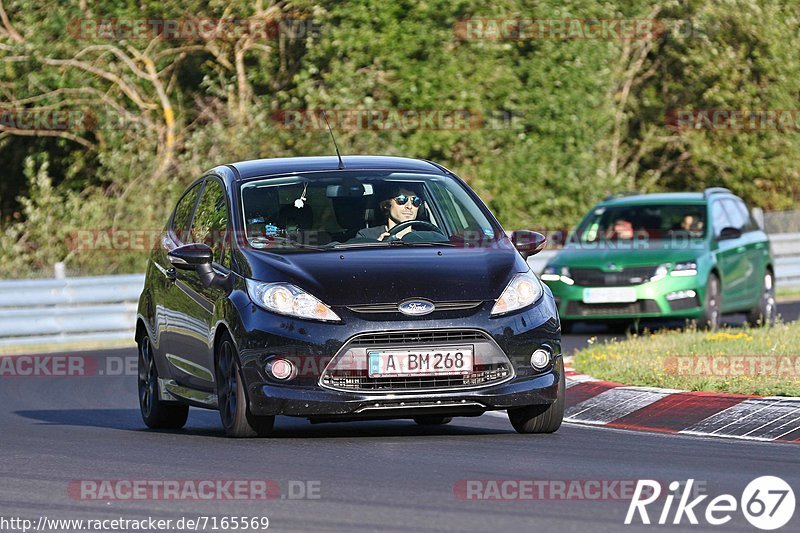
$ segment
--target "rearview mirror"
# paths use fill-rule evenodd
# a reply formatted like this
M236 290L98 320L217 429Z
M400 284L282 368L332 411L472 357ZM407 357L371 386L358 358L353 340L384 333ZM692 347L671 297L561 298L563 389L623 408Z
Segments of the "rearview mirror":
M513 231L511 236L511 240L515 247L525 259L542 251L545 247L547 243L546 237L542 234L537 232L524 230Z
M363 184L357 181L335 185L330 185L326 187L326 198L356 198L364 196L368 196L373 194L373 188L371 184Z

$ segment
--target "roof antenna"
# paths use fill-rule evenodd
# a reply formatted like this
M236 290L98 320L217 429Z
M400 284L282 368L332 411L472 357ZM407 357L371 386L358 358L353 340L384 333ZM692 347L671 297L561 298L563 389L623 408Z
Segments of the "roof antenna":
M327 126L329 132L333 141L338 159L339 160L338 169L341 170L345 168L338 146L330 125L328 121L326 112L323 109L322 114Z

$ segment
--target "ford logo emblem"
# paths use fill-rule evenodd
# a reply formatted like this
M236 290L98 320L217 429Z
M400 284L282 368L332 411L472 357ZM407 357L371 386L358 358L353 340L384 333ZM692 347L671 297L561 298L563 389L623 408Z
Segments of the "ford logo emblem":
M418 316L429 314L434 311L435 307L432 301L417 299L412 299L401 302L398 306L398 310L405 315Z

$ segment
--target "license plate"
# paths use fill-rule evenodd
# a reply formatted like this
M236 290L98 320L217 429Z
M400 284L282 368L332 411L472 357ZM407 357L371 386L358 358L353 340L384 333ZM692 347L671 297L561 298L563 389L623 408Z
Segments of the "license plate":
M472 373L474 360L472 346L457 346L442 348L427 348L403 350L368 350L369 377L375 377L462 375Z
M583 292L583 302L588 304L603 303L632 303L637 301L636 289L632 287L628 288L585 288Z

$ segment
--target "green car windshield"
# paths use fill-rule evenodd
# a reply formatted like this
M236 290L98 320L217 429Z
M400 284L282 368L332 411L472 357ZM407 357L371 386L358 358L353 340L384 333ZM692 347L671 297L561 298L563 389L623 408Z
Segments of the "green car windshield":
M454 246L469 243L478 244L496 240L503 232L459 182L449 176L418 173L379 171L338 171L308 173L247 181L241 185L241 201L247 242L251 247L277 253L364 247L385 247L399 245ZM388 218L391 213L399 214L404 227L388 236Z
M583 243L639 239L654 240L672 239L676 237L689 238L703 238L706 233L706 209L704 204L637 205L597 206L583 221L578 228L576 238Z

